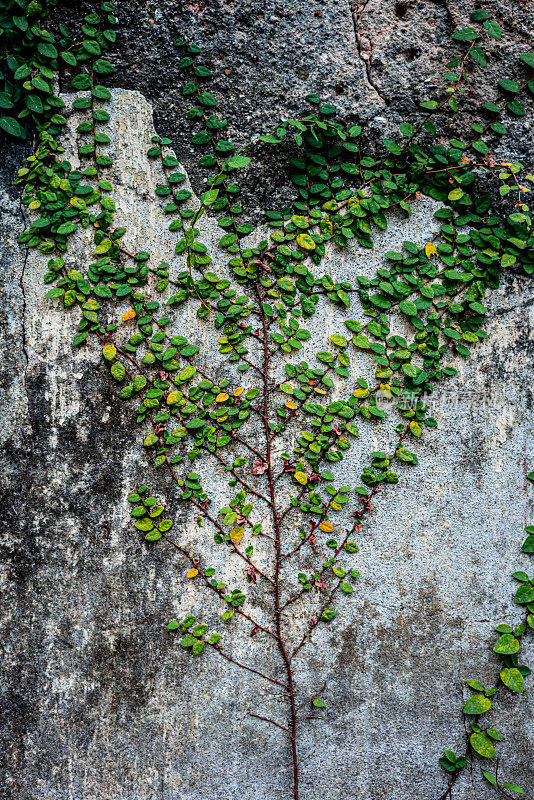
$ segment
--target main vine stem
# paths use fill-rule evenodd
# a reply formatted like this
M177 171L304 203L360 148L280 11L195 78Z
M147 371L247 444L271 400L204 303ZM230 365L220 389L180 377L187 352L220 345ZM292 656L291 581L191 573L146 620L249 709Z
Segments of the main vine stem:
M297 711L293 675L291 663L282 635L282 608L280 592L280 576L282 565L281 521L279 517L275 494L275 481L273 473L271 454L271 438L269 424L269 396L270 392L269 369L270 355L268 345L268 333L260 286L258 281L256 285L258 295L263 331L263 358L262 373L264 392L264 409L263 420L266 443L267 477L269 486L275 545L275 560L274 585L276 636L277 644L283 660L286 671L290 710L289 731L292 758L293 776L293 800L299 800L299 764L297 748Z

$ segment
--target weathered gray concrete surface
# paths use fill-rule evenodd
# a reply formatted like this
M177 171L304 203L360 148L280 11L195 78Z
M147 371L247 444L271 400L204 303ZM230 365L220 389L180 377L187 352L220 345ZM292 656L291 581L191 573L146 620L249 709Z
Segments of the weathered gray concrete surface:
M3 487L2 566L4 675L0 687L4 737L0 797L12 800L265 800L288 796L288 755L283 733L247 715L252 710L280 717L281 707L263 686L209 652L192 662L164 626L168 620L191 611L222 632L217 611L197 588L185 583L183 561L161 545L146 545L130 528L126 497L131 488L147 478L157 487L127 410L120 406L96 350L71 351L76 319L43 298L44 259L22 253L15 241L24 221L8 175L2 185L2 375ZM447 786L437 760L445 747L462 748L462 683L468 676L494 681L498 665L489 648L495 624L520 615L512 602L512 570L529 568L527 556L519 554L523 525L534 518L524 474L532 467L532 284L524 277L509 274L490 300L489 337L430 407L440 426L418 447L419 466L403 472L401 483L377 503L354 558L362 574L356 595L338 604L335 625L318 630L297 671L302 695L327 678L326 709L306 712L300 725L304 800L351 798L358 800L434 800ZM271 34L247 12L237 27L230 21L237 4L217 4L214 14L231 59L241 58L231 46L241 36L247 87L253 86L254 70L267 71L251 58L258 35L266 35L266 55L280 65L270 76L277 97L261 96L257 113L228 88L228 100L248 112L257 131L276 102L293 115L292 97L317 88L310 76L332 87L344 74L347 107L368 108L371 96L364 61L355 54L352 21L345 3L310 3L306 8L302 50L282 46L285 26L272 19ZM173 258L173 242L151 193L160 176L144 155L150 138L151 109L140 94L114 92L112 127L118 219L129 227L128 245L149 250L154 260ZM525 696L500 696L490 721L507 735L500 749L507 778L532 789L533 693L528 680ZM333 275L341 277L376 269L384 252L408 238L423 244L433 233L432 204L424 202L408 224L393 221L388 232L378 237L375 253L352 250L344 257L328 254ZM343 462L343 481L356 486L363 457L387 439L387 428L362 428L361 439ZM275 656L233 622L227 648L242 660L258 658L270 670L278 669ZM132 4L128 12L140 11L135 25L160 25L160 51L177 22L169 7ZM489 800L493 795L476 766L454 789L454 800ZM378 24L386 25L394 4L384 3L384 21L369 5L359 13L378 48ZM193 547L210 540L211 533L180 516L179 532ZM126 63L137 47L139 72L156 74L140 44L152 40L132 34L131 46L122 50ZM341 328L341 313L332 311L315 330L319 339ZM238 579L240 566L219 548L212 563ZM282 89L302 65L290 63L297 53L310 70L285 98ZM178 318L192 340L201 340L202 330L192 315ZM82 238L69 258L87 260L90 249ZM267 612L258 591L249 593L259 615ZM191 11L208 43L214 31ZM389 72L378 91L396 93ZM159 496L172 497L172 488L160 482ZM309 30L322 24L318 47ZM202 237L209 242L215 233L207 222ZM157 104L161 120L168 110L162 97ZM214 508L227 487L216 485ZM210 360L209 344L203 341L204 359ZM279 2L267 14L281 16ZM187 149L176 150L189 166ZM523 661L533 661L532 644Z
M206 611L206 596L184 581L185 563L161 546L147 546L130 532L126 495L147 473L139 443L94 350L70 352L75 319L42 298L43 258L32 254L26 259L14 242L22 220L15 201L6 199L5 287L7 391L4 396L5 500L4 632L5 796L23 800L81 798L104 800L273 798L288 795L287 753L283 733L247 716L250 709L280 715L280 707L256 682L210 653L192 662L163 626L171 617L192 612L217 625L217 608ZM452 393L432 401L439 426L419 448L420 465L405 472L400 486L379 501L360 543L361 586L353 599L339 603L335 625L316 633L298 671L302 694L327 676L326 709L305 714L301 724L305 799L336 799L346 793L367 800L436 797L446 785L436 760L445 747L462 745L462 681L469 676L492 680L497 666L488 648L495 623L520 616L511 602L513 568L527 568L527 557L519 554L523 525L529 516L525 475L532 447L529 336L532 292L526 279L511 276L491 300L490 337L451 385ZM164 231L159 205L149 197L160 176L144 154L150 135L150 108L140 94L115 92L112 125L118 216L129 224L128 245L149 249L154 259L172 259L172 236ZM529 783L533 694L501 700L491 721L506 733L507 775L518 783ZM408 224L396 223L378 240L375 254L353 250L343 258L330 253L332 273L339 277L374 271L383 252L409 238L422 244L433 232L432 204L424 202ZM341 480L357 484L362 457L372 448L384 446L385 431L362 429L362 439L342 464ZM243 631L229 647L238 658L258 659L276 671L276 657ZM489 796L476 769L455 794L464 800ZM194 547L205 546L206 533L182 517L179 534ZM212 562L238 578L239 564L215 549ZM203 334L192 316L178 322L194 342ZM332 313L316 331L319 340L338 329ZM90 254L83 238L69 257L73 264ZM213 491L214 505L224 498L224 484ZM250 593L260 615L263 604Z

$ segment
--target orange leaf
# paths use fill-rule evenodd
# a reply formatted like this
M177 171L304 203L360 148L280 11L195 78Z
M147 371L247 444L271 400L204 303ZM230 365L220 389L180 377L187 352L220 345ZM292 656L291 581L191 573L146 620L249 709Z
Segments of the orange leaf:
M135 318L136 314L135 310L131 309L124 313L122 317L122 321L125 322L129 321L129 320Z
M194 578L198 575L198 571L196 568L193 568L189 569L186 575L187 578Z
M437 247L431 242L425 245L425 253L427 257L427 259L431 255L437 253Z
M330 521L328 520L324 520L319 524L319 528L323 531L329 533L335 532L334 531L334 527Z
M244 535L244 528L240 526L233 528L230 532L230 538L232 542L236 544L240 542Z

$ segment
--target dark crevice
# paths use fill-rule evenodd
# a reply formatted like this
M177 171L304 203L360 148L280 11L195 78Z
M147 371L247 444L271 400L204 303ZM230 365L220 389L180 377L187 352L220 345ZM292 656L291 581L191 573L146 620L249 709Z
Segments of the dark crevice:
M361 34L361 18L370 0L367 0L362 6L359 2L350 7L354 30L356 46L359 58L364 67L368 84L374 91L384 105L388 105L387 101L382 94L380 86L375 81L373 77L371 67L372 51L369 53L363 53Z
M26 325L26 295L24 281L25 274L29 253L29 248L24 246L24 252L22 268L19 277L19 284L22 300L21 318L22 332L21 341L22 339L22 349L26 362L26 368L24 371L24 386L26 392L26 374L29 363L29 357L27 348ZM27 227L27 222L24 214L24 210L22 204L22 192L19 198L19 205L22 222L22 227L25 231Z

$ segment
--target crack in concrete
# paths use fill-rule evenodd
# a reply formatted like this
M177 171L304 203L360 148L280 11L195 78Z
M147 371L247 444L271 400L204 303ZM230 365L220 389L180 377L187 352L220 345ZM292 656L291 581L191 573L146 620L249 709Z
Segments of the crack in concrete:
M371 69L372 46L369 53L364 53L362 44L361 29L360 25L362 16L369 4L370 0L366 0L364 3L358 2L351 6L350 9L353 25L355 37L355 41L358 54L360 60L363 64L368 84L384 105L387 105L386 101L381 92L380 88L374 80Z
M21 369L20 376L22 387L26 400L26 416L29 433L33 434L33 425L31 417L30 396L27 384L30 360L28 349L28 343L26 326L27 324L27 313L28 305L24 280L26 272L30 250L28 246L24 246L24 252L21 269L19 275L18 283L22 299L21 318L21 344L25 362ZM19 196L19 209L24 231L28 228L28 221L24 212L24 208L22 204L22 191ZM30 451L33 452L34 444L33 440L30 435L29 444ZM25 475L29 474L29 466L30 462L28 458L26 469L24 472Z
M27 347L26 324L26 312L27 304L24 280L29 254L29 249L26 245L22 267L19 278L19 283L22 299L22 313L21 317L22 321L22 348L26 362L26 367L24 371L24 383L26 394L26 378L29 362L29 357ZM19 197L19 206L24 232L27 228L27 222L22 204L22 193Z

